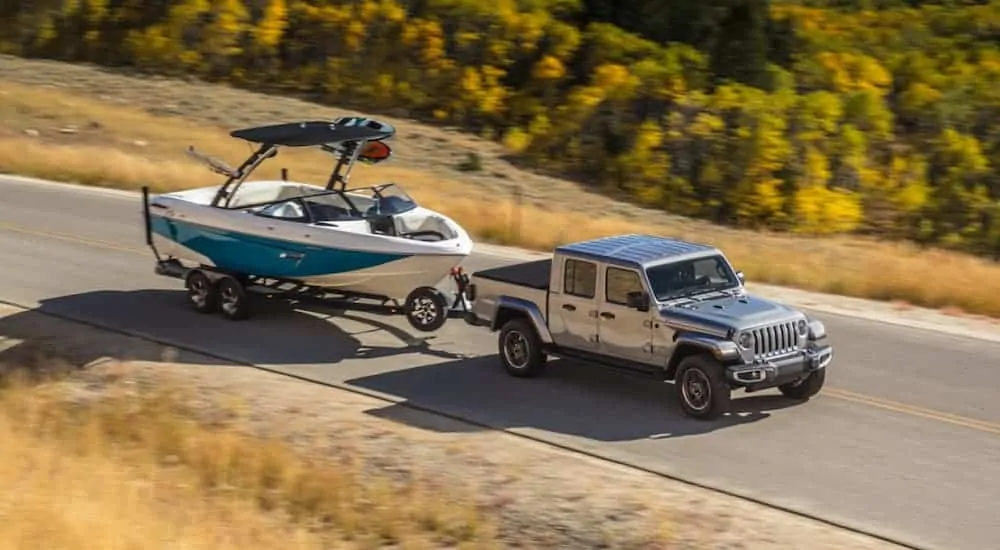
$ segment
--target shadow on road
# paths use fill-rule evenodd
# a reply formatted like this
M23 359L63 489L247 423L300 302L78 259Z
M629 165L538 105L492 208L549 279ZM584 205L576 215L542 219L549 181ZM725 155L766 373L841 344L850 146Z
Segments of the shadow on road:
M680 437L700 434L766 419L773 411L796 405L795 401L771 394L742 396L734 393L732 412L715 421L698 421L684 416L679 408L671 385L607 370L601 367L568 360L551 360L546 375L535 379L519 379L508 376L499 365L494 355L405 369L348 380L351 385L403 398L409 404L472 420L493 428L538 430L606 442ZM434 431L474 431L471 427L438 422L412 413L407 406L392 405L367 412L374 416Z
M518 379L506 375L493 353L469 359L433 344L434 336L416 338L398 321L310 305L308 312L298 311L283 301L263 301L252 319L236 323L215 315L198 314L189 307L182 290L101 291L50 298L34 310L0 318L0 363L24 360L36 351L46 337L42 312L137 334L181 348L205 352L234 361L288 368L323 381L344 383L396 397L418 407L470 420L493 428L537 430L599 441L619 441L690 436L758 421L795 402L772 395L735 396L733 412L714 422L700 422L685 417L679 410L671 385L626 375L589 364L566 360L551 360L547 374L537 379ZM163 345L124 345L120 337L73 343L73 331L67 328L50 343L64 355L69 348L75 364L85 364L102 357L159 362L180 362L224 365L228 362L200 354L166 360ZM413 409L395 405L375 410L369 414L435 431L476 430L468 425L414 413ZM465 326L449 329L451 339L464 340L463 330L477 330ZM359 359L374 359L338 370L340 362ZM428 355L440 361L426 366ZM348 378L359 371L365 376Z
M233 361L280 366L294 364L337 364L346 359L382 358L399 355L422 354L453 360L461 356L431 348L432 338L417 338L387 322L337 310L310 305L308 313L295 310L286 302L275 300L261 300L255 303L255 316L247 321L233 322L216 315L199 314L189 307L183 291L157 290L114 291L101 290L43 300L35 310L0 318L0 337L19 340L37 340L41 338L38 313L63 317L150 338L181 348L186 348L224 357ZM382 333L385 345L364 345L359 337L372 332ZM226 363L198 355L197 362ZM135 360L163 360L158 357L129 357ZM335 324L328 321L329 317L336 318Z

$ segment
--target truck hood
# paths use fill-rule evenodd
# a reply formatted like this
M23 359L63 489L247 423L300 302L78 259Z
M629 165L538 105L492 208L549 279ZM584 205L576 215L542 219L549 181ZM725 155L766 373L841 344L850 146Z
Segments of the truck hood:
M717 330L740 329L750 326L801 318L802 314L795 309L782 304L750 295L729 295L717 294L707 298L680 301L660 309L660 314L665 322L678 321L694 328L703 327Z

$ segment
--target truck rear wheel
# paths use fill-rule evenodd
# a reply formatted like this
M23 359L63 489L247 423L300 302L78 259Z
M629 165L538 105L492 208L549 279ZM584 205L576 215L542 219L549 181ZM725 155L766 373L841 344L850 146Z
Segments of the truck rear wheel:
M675 386L680 405L685 414L691 417L702 420L714 419L729 410L731 401L731 390L725 379L722 365L711 356L698 354L686 357L680 363L675 380Z
M546 355L542 352L540 340L534 328L528 320L519 317L506 322L501 329L498 340L499 354L502 363L508 374L518 377L532 377L541 373L546 363Z

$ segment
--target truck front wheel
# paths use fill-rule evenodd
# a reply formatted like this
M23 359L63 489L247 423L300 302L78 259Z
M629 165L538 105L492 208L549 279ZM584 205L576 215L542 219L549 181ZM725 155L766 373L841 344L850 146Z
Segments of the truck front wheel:
M676 373L675 386L679 402L684 413L691 417L703 420L715 419L729 410L731 399L731 390L725 379L722 365L712 357L705 355L691 355L682 360Z
M819 393L824 384L825 380L826 368L814 371L806 379L796 383L783 384L779 386L779 391L787 397L798 400L807 400Z
M508 374L518 377L532 377L541 373L546 363L546 357L541 348L541 342L533 326L525 318L515 318L506 322L501 329L498 340L499 354L502 363Z

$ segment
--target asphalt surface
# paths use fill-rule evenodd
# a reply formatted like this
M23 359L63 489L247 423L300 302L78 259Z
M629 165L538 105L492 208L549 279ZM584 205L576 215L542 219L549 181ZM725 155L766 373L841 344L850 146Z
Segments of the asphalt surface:
M1000 548L1000 344L847 317L811 313L825 322L836 351L825 392L808 403L794 404L773 391L735 396L736 413L711 424L689 420L679 413L670 387L568 361L554 361L549 375L532 381L509 378L496 362L496 336L455 319L426 341L401 318L312 308L306 311L271 302L251 320L237 323L195 313L185 303L180 281L154 275L152 254L144 244L139 200L0 178L0 300L100 324L326 382L343 383L499 428L524 433L635 465L732 491L926 548L969 549ZM27 329L17 315L0 320L0 336L16 337ZM475 254L465 264L469 270L511 262L499 257ZM403 422L397 404L370 413Z

